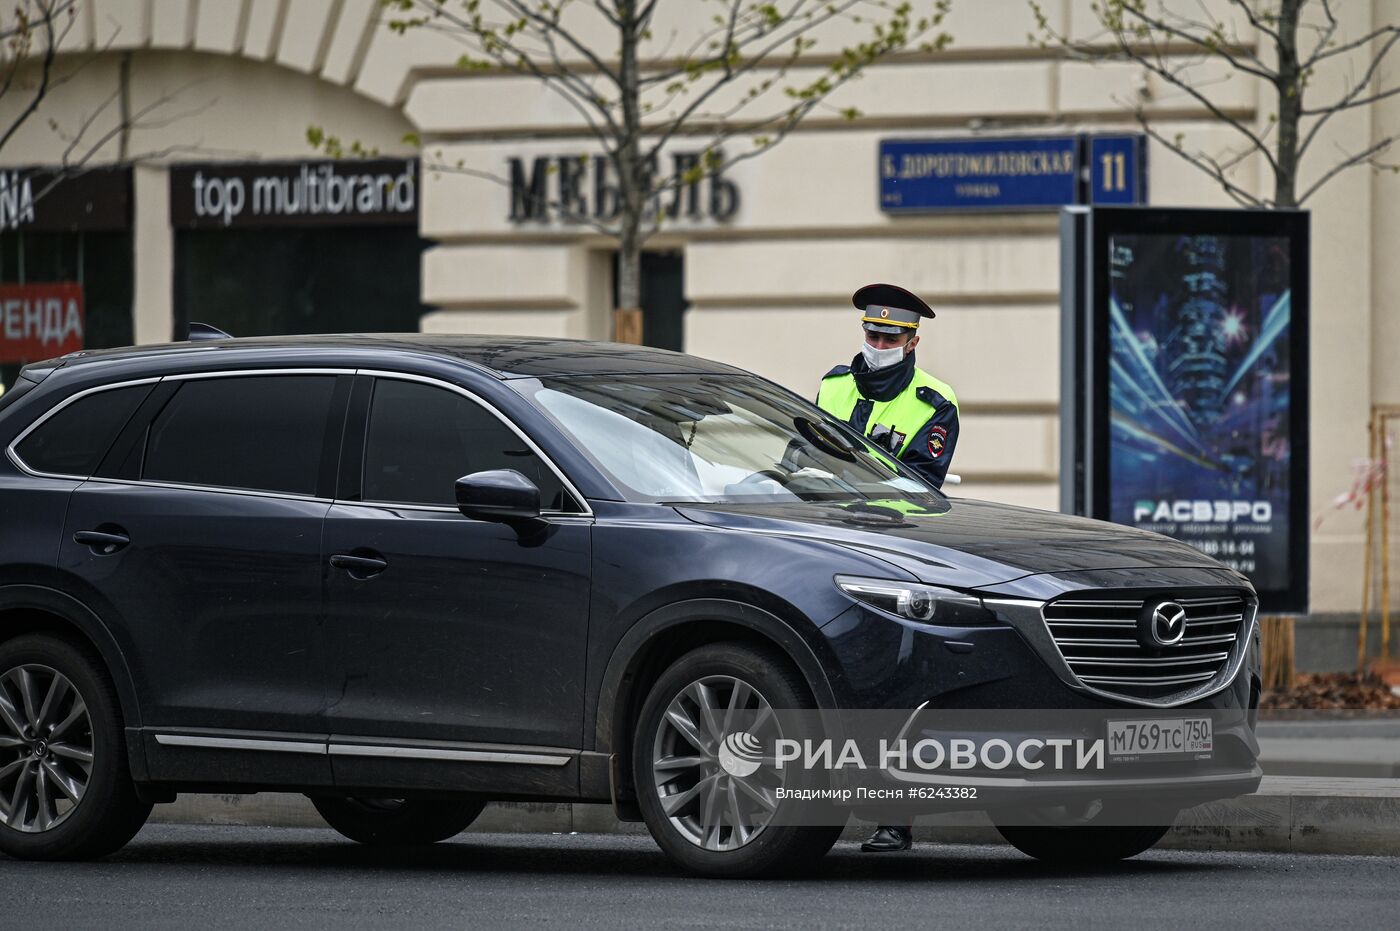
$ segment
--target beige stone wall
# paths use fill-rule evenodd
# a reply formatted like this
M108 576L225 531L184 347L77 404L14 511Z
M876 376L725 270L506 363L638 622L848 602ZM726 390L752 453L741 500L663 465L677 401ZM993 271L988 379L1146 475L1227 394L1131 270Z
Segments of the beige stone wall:
M955 0L952 51L883 65L840 91L831 105L859 107L864 118L849 123L823 110L778 148L729 172L744 199L731 221L677 222L653 243L686 253L687 351L743 365L811 396L821 372L852 357L860 339L847 296L868 280L891 280L916 289L939 309L919 356L924 366L957 387L965 418L954 468L966 478L960 493L1046 508L1058 506L1058 243L1055 216L1047 212L891 218L877 209L875 158L881 137L1133 130L1126 106L1141 100L1165 134L1212 153L1231 145L1231 133L1187 96L1130 68L1061 61L1026 42L1034 23L1023 0ZM197 139L206 157L303 157L308 122L394 151L404 131L423 133L426 161L504 177L509 156L599 152L572 110L531 80L460 75L451 67L463 49L454 39L432 32L390 33L374 0L94 0L75 30L74 45L132 52L133 91L141 100L196 82L181 98L214 101L170 126L132 138L132 151ZM1357 170L1335 180L1313 200L1312 493L1314 514L1350 481L1351 463L1366 452L1366 421L1372 402L1400 403L1400 250L1400 177ZM422 232L436 243L424 256L425 331L544 333L602 339L609 334L610 242L580 226L511 224L506 187L482 177L424 170ZM138 336L158 340L168 332L170 258L163 171L158 164L138 171L136 187ZM1328 515L1312 543L1314 610L1354 610L1359 602L1361 526L1353 513ZM1200 171L1155 144L1149 153L1150 203L1162 205L1230 205L1229 199ZM1305 173L1305 187L1338 152L1357 150L1400 122L1400 97L1335 118ZM1260 86L1203 66L1192 73L1235 118L1263 130L1270 114ZM64 121L77 117L112 88L117 58L106 54L50 102ZM704 4L666 1L652 41L657 54L697 28ZM1347 36L1400 18L1400 0L1357 0L1340 6ZM1057 27L1078 38L1093 36L1090 0L1048 0L1041 4ZM5 148L4 163L52 161L58 143L37 123ZM1335 89L1360 71L1355 57L1339 59L1316 77L1316 90ZM1257 158L1241 166L1235 181L1261 193L1271 182ZM834 51L853 37L828 29L817 52ZM1207 0L1206 6L1237 19L1239 10L1225 0ZM672 149L699 148L682 139Z

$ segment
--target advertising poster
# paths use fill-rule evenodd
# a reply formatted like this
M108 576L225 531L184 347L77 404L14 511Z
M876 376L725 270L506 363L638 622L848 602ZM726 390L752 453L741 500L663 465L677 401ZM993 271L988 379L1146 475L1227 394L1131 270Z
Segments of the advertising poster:
M1109 462L1109 520L1176 537L1249 576L1258 589L1288 588L1290 546L1291 455L1291 246L1287 236L1149 233L1117 233L1108 238Z
M1250 578L1265 613L1304 613L1308 610L1309 382L1309 215L1302 211L1096 206L1067 208L1061 215L1062 322L1061 415L1061 509L1176 538Z

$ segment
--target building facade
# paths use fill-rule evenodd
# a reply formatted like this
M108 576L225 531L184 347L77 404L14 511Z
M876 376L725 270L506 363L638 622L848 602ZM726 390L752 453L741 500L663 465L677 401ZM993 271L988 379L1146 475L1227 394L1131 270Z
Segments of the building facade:
M84 67L45 99L42 112L0 150L6 167L61 163L74 128L113 99L136 117L130 130L102 139L118 108L93 120L94 163L136 162L125 181L128 204L118 229L80 231L71 219L56 221L66 232L41 233L12 222L0 234L0 280L86 278L88 345L171 340L193 319L252 333L408 329L610 338L615 295L613 243L586 225L535 216L520 191L573 172L575 195L597 207L596 144L574 111L530 78L461 71L459 41L431 30L392 31L377 0L92 0L81 5L59 65ZM829 367L850 361L861 341L848 295L867 281L895 281L923 295L939 312L918 350L921 365L957 388L964 423L952 470L964 478L956 493L1054 510L1059 505L1059 239L1054 209L895 213L880 204L878 152L882 140L1135 133L1131 108L1142 103L1160 131L1194 149L1224 151L1236 142L1217 116L1134 67L1070 61L1029 41L1035 18L1024 0L958 0L944 27L954 38L948 51L900 56L849 84L773 150L726 170L724 191L700 186L650 242L645 275L648 341L749 368L811 397ZM1400 177L1357 168L1335 178L1306 206L1312 210L1311 498L1314 517L1351 485L1354 461L1367 456L1371 406L1400 403L1400 262ZM1355 613L1362 597L1362 516L1350 510L1327 514L1311 537L1311 606L1318 616ZM1156 144L1148 145L1145 195L1153 205L1232 206L1208 175ZM1400 96L1338 114L1313 148L1325 153L1358 152L1400 125ZM1263 130L1271 118L1262 87L1205 63L1192 72L1233 119ZM705 3L662 2L653 40L656 55L709 20ZM310 125L376 151L373 167L325 166L306 138ZM1348 36L1400 20L1400 0L1354 0L1340 5ZM1051 23L1073 38L1095 33L1088 0L1041 0ZM393 176L398 203L356 205L355 173ZM1359 70L1343 55L1314 79L1317 92L1343 87ZM1273 182L1257 159L1241 165L1235 182L1262 194ZM665 154L682 161L695 147L680 137ZM818 55L859 37L823 35ZM58 271L29 266L48 249ZM19 98L0 100L0 114L12 114ZM1313 178L1325 167L1323 156L1304 171ZM836 112L849 105L862 115L849 121Z

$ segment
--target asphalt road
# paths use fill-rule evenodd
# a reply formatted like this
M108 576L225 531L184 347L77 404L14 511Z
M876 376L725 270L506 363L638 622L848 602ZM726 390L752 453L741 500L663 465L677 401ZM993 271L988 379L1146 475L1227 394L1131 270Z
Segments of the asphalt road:
M1154 851L1112 870L1050 870L1004 847L932 847L896 855L862 855L853 844L839 844L815 877L804 880L721 882L678 875L646 836L474 834L418 851L387 853L351 845L329 830L149 825L127 849L103 862L75 864L0 862L0 892L10 927L214 929L228 927L329 928L554 926L567 928L664 927L732 928L875 926L894 929L925 927L1144 928L1387 927L1400 911L1400 859Z

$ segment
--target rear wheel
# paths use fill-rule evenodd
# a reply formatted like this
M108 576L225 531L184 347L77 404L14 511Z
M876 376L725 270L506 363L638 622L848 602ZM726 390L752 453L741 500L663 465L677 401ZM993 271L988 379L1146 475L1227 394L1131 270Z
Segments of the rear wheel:
M140 800L131 779L118 700L99 659L88 649L64 639L45 635L25 635L0 645L0 851L20 859L50 860L99 858L122 847L141 829L153 806Z
M466 829L480 815L486 804L481 801L449 801L358 797L312 797L313 805L331 827L349 839L371 846L392 846L425 845L448 839Z
M803 679L784 657L774 651L738 642L704 646L680 658L660 676L642 705L633 746L633 773L639 804L651 834L668 857L687 870L710 877L748 877L800 872L819 862L838 838L844 825L799 825L783 823L782 807L797 802L776 797L783 776L758 750L782 734L774 710L816 708Z
M1080 819L1083 823L1055 825L1053 817L1045 817L1045 823L1027 823L1036 819L1021 817L1016 819L1019 823L996 823L997 829L1006 840L1024 854L1049 863L1073 865L1107 864L1130 858L1146 851L1159 842L1171 828L1176 811L1151 811L1152 820L1160 822L1154 825L1123 823L1128 820L1121 811L1107 812L1100 807L1101 812L1097 819L1091 816ZM1107 814L1115 814L1114 823L1094 824L1095 820L1106 822L1110 820ZM1057 816L1064 812L1056 809Z

